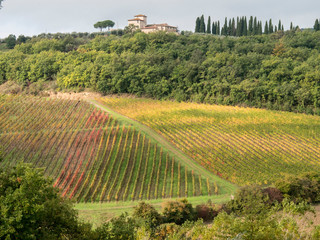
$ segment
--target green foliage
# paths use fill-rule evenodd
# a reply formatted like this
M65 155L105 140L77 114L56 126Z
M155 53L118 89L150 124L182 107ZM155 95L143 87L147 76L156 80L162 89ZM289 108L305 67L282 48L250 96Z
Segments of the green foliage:
M140 219L139 218L143 220L144 224L149 231L151 231L161 224L162 220L161 216L153 206L144 202L140 202L138 206L134 208L133 218L138 219Z
M10 35L4 40L8 49L13 49L15 47L16 43L16 36L11 34L12 35Z
M114 26L116 24L112 21L110 20L106 20L104 21L100 21L94 24L94 28L100 28L101 32L102 30L102 29L106 28L110 29L109 28Z
M104 224L96 229L97 239L102 240L113 240L124 239L131 240L135 239L136 233L135 228L136 230L137 224L133 217L129 217L127 213L123 213L125 214L121 214L121 216L113 218L108 222Z
M262 33L262 23L255 18L250 18L247 34L245 28L248 20L243 17L234 22L226 20L220 34L226 35L236 34L243 37L235 38L222 38L210 35L180 35L160 33L146 34L136 31L126 34L121 37L112 34L108 37L98 36L89 42L90 35L85 35L81 38L71 35L47 35L30 39L15 46L14 50L0 53L0 81L12 80L25 85L31 81L56 79L60 88L89 87L106 94L111 93L128 93L161 99L168 98L184 101L191 100L210 103L232 105L241 105L279 110L302 112L313 114L320 114L319 67L320 31L305 31L301 32L293 31L281 32L265 35L256 35ZM220 33L220 22L212 22L212 34ZM272 29L266 21L266 32ZM199 33L202 20L202 16L198 21ZM234 27L238 21L239 28Z
M310 203L315 203L320 201L320 174L316 172L311 172L302 175L302 176L285 175L284 178L280 179L275 184L278 189L282 192L285 197L297 203L301 202L306 201Z
M172 201L170 201L166 202L163 209L163 216L166 222L169 223L175 223L179 225L183 224L186 221L191 221L195 219L195 215L194 210L191 204L185 199L182 200Z
M71 203L65 200L59 195L58 190L52 187L52 181L43 177L43 172L37 169L32 169L26 165L20 164L15 167L1 171L0 176L0 239L7 239L76 239L80 238L85 239L90 239L91 234L89 225L80 224L77 218L77 214Z

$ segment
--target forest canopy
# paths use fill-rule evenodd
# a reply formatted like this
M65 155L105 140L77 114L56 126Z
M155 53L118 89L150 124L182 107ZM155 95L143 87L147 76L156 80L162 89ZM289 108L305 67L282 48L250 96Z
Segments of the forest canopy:
M78 35L65 35L58 37L51 35L28 39L24 42L16 45L13 50L0 52L0 83L10 80L26 86L34 82L55 80L60 88L91 88L104 94L127 93L146 96L159 99L175 99L179 101L194 101L215 104L238 105L289 111L303 112L320 115L320 31L308 31L290 30L285 32L281 30L271 34L235 37L230 36L225 37L208 34L186 34L177 35L160 32L147 35L138 31L133 34L127 34L123 36L110 35L106 36L97 36L93 39Z

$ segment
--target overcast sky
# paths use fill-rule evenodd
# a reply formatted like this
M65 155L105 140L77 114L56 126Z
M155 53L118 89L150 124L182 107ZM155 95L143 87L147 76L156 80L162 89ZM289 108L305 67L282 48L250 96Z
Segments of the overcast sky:
M302 1L294 0L222 0L218 1L210 0L115 0L32 0L4 0L3 7L0 11L0 38L6 37L10 34L31 36L46 32L48 33L65 32L93 32L98 30L93 28L93 24L98 21L110 19L116 23L115 28L124 28L127 24L127 20L132 18L137 14L144 14L148 16L148 23L167 23L174 26L178 26L179 30L194 30L196 17L200 16L204 13L206 19L210 15L213 20L217 20L224 21L224 17L251 16L257 16L259 20L264 20L271 18L275 24L281 19L284 24L285 29L288 29L291 21L302 28L312 27L316 18L320 18L320 0L306 0Z

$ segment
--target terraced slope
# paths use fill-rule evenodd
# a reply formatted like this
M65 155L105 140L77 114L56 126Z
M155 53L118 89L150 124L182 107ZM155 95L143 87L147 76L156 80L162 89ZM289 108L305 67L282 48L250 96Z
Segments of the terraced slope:
M221 177L237 184L242 185L251 183L266 184L272 183L284 173L294 174L305 171L320 170L320 117L300 114L244 108L191 103L182 103L136 98L111 98L107 97L98 100L115 111L134 119L150 127L158 132L204 167Z
M32 97L0 95L0 144L4 160L0 163L1 168L12 165L21 160L32 163L35 167L43 167L46 175L54 178L54 185L60 188L63 195L70 198L75 198L78 202L119 201L195 196L220 194L220 187L212 177L205 178L195 172L173 157L160 146L153 142L142 132L122 123L107 113L95 108L87 102L67 100L56 100Z

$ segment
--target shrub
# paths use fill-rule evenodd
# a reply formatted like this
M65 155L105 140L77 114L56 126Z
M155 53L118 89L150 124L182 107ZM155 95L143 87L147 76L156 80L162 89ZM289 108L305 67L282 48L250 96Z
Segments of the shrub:
M203 219L204 222L207 222L212 220L218 215L218 211L215 209L213 205L207 204L200 204L202 205L197 205L195 211L196 211L196 215L197 219Z
M52 185L52 181L44 178L42 170L37 169L33 169L24 164L20 164L15 167L0 171L0 239L93 239L90 225L78 222L77 213L73 208L72 203L62 198L59 193Z
M184 200L170 201L166 202L164 205L163 216L166 222L169 223L175 223L179 225L183 224L186 220L192 221L195 219L195 215L194 210L192 206L187 200L188 199L182 199Z
M96 229L96 232L98 236L98 239L105 240L115 240L122 239L131 240L135 239L137 223L136 222L133 218L129 217L127 213L123 213L120 217L112 218L109 222L105 223L101 226Z
M283 195L279 189L273 187L270 187L262 189L262 192L263 194L268 196L269 200L269 204L273 204L275 202L281 203L284 198Z
M320 180L319 174L315 173L306 173L301 176L297 176L287 175L283 178L275 183L275 185L281 192L285 197L292 201L296 202L296 203L304 201L304 200L310 203L320 202Z
M134 208L133 218L139 218L143 220L147 229L153 229L161 224L162 220L160 215L154 207L150 204L148 204L144 202L140 202L138 206Z

